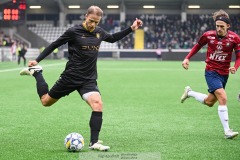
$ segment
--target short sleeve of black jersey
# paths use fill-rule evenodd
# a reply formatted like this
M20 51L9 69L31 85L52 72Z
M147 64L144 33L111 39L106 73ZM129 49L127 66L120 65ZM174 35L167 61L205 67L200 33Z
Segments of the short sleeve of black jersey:
M52 42L49 46L44 49L42 53L40 53L40 54L36 59L37 62L39 62L45 58L46 57L53 52L53 50L66 43L72 40L72 35L74 31L74 28L69 28L71 29L66 30L56 41Z
M131 27L127 28L126 29L116 33L112 34L110 34L103 30L103 41L104 41L108 42L113 43L119 40L120 40L126 36L130 33L132 32L132 31Z

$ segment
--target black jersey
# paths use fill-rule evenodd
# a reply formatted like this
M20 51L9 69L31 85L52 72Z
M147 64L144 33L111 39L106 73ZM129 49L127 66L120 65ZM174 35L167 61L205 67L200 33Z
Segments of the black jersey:
M100 45L102 41L113 43L121 39L127 35L132 32L131 27L119 32L112 34L108 33L100 27L97 26L93 32L90 32L85 29L82 24L68 29L58 39L52 43L37 57L36 61L39 62L51 53L56 48L68 42L69 59L66 65L65 69L61 75L66 78L70 82L77 84L79 80L90 79L97 79L97 62L98 52Z

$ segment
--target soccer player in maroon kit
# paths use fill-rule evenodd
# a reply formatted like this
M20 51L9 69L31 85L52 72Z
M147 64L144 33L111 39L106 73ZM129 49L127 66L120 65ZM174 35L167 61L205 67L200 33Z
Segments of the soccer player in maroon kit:
M208 88L209 95L193 91L189 86L185 87L184 93L181 98L182 104L188 97L194 97L198 101L210 107L212 107L218 100L218 113L219 117L224 129L225 134L225 138L231 139L237 136L239 132L235 132L229 128L228 116L227 101L227 96L225 91L225 87L228 79L229 72L234 75L240 65L240 37L235 33L229 30L230 26L230 21L229 16L224 10L220 10L212 14L216 26L216 30L207 31L201 36L198 42L191 50L182 63L183 68L187 70L189 67L189 62L190 58L198 52L204 45L208 44L206 59L205 77L209 90ZM230 66L233 50L235 50L236 60L234 66Z

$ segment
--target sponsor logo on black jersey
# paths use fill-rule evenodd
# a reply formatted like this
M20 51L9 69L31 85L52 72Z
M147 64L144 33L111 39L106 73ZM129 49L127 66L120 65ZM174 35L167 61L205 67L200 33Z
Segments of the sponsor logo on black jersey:
M86 50L99 50L99 47L101 46L81 46L81 49Z

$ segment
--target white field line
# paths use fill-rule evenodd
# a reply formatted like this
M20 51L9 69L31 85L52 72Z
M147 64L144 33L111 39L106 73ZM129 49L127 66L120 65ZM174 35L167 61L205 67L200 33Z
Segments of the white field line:
M0 73L7 72L15 71L19 71L25 67L18 67L20 68L6 69L0 70ZM59 66L67 63L57 63L53 64L42 65L40 66L46 67L55 66Z
M109 71L107 70L112 71L184 71L184 69L182 68L173 69L171 68L101 68L97 70L104 70ZM189 71L204 71L204 67L203 69L189 69Z
M98 70L115 71L184 71L184 69L180 67L180 68L173 69L171 68L98 68ZM6 69L0 70L0 73L15 71L19 71L24 68L22 68L18 67L20 68ZM58 66L64 65L67 63L54 63L56 64L52 64L42 65L44 69L45 67ZM200 68L202 69L189 69L189 71L204 71L204 68Z

